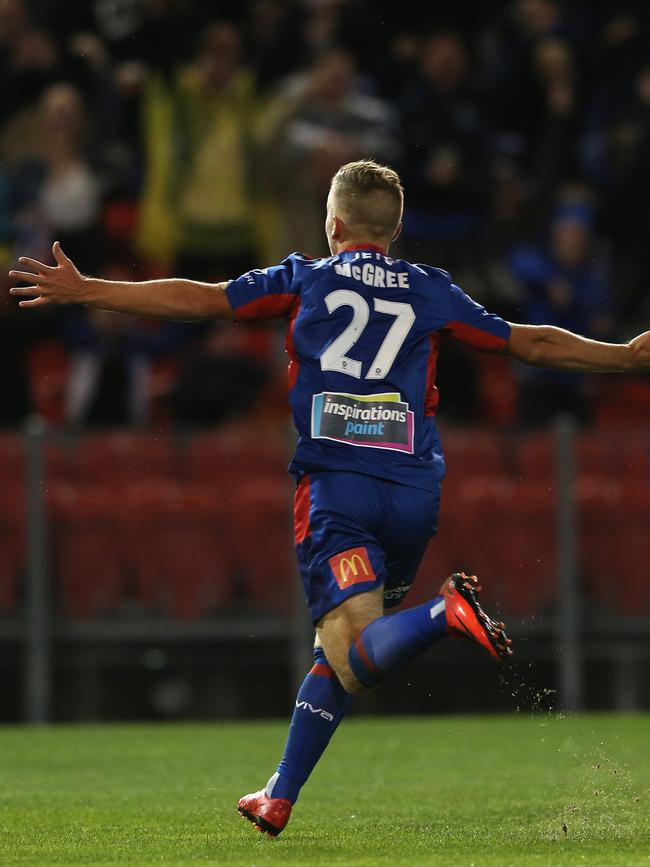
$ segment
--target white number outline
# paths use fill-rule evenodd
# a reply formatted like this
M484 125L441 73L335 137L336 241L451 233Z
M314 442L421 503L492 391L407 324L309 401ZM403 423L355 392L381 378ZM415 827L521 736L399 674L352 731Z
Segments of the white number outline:
M362 362L349 358L346 354L359 340L369 321L370 315L369 305L360 294L351 290L340 289L330 293L324 298L329 314L343 306L352 307L353 313L351 321L323 352L320 357L321 371L329 370L338 372L361 379ZM365 378L379 380L387 376L416 319L412 306L408 303L391 301L379 298L373 298L373 307L376 312L393 316L395 319L381 344Z

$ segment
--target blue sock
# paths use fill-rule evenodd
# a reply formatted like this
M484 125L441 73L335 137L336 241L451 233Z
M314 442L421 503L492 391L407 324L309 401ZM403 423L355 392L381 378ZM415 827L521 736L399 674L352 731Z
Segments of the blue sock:
M322 754L351 703L353 696L344 690L328 662L322 648L314 648L315 664L307 675L299 691L282 759L276 772L267 783L266 791L267 797L288 798L293 804L297 800L299 793Z
M435 641L447 635L448 631L445 613L445 605L442 595L424 604L393 615L379 617L364 628L350 650L348 659L352 670L359 682L368 687L376 686L387 673L401 668L424 651Z

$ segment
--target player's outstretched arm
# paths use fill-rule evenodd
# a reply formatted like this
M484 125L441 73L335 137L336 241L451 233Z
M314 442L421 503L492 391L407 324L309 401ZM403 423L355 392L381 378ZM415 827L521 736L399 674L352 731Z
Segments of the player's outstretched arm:
M541 326L513 324L510 339L503 353L529 365L573 371L598 372L626 372L650 370L650 331L642 334L625 344L612 344L588 339L554 326Z
M11 270L8 275L14 280L31 284L25 287L13 287L10 294L23 297L18 306L29 308L61 304L82 304L106 310L146 317L187 321L227 317L232 317L232 311L225 292L226 283L213 284L183 279L166 279L136 282L103 280L83 276L61 249L59 242L55 242L52 249L57 264L52 266L24 257L19 258L19 263L30 271Z

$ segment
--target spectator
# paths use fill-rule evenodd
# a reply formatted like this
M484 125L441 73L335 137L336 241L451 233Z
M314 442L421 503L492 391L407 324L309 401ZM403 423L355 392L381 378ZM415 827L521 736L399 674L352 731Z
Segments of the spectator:
M145 424L150 421L151 385L151 366L153 361L178 356L194 343L205 330L205 325L197 323L158 323L153 327L148 323L132 317L107 313L97 310L67 310L58 327L71 360L70 372L66 390L65 407L66 421L74 427L106 427ZM103 275L106 279L123 279L131 273L119 265L111 265L104 270Z
M246 28L247 43L250 49L251 62L255 69L257 87L264 92L287 75L294 72L303 60L301 55L300 26L302 22L301 10L296 5L280 0L256 0L252 4Z
M39 109L36 140L32 144L32 154L16 167L14 174L17 245L23 255L38 256L50 248L52 240L58 239L71 256L75 257L85 271L102 262L100 219L102 194L100 177L90 158L87 147L87 118L80 93L73 86L61 83L51 86L42 97Z
M552 226L549 246L546 250L523 246L514 249L511 255L511 265L524 290L522 315L530 324L549 324L569 329L593 338L606 339L611 329L608 273L604 262L595 257L595 242L589 209L585 204L570 203L560 207ZM589 402L589 380L582 375L532 369L527 369L521 378L520 419L525 424L542 424L558 412L569 412L585 423L592 417Z
M646 155L650 144L649 22L644 4L517 0L439 8L434 4L391 4L384 0L257 0L217 5L190 0L70 0L63 5L52 0L0 0L0 255L11 261L13 250L45 260L54 235L89 272L101 270L103 256L140 268L160 276L168 269L209 280L224 279L297 249L323 254L320 208L332 174L344 160L370 156L400 165L409 194L402 248L406 256L443 265L477 298L512 319L521 303L535 321L567 322L591 334L613 326L624 336L627 321L647 313L650 249L644 238L650 192ZM153 353L178 351L186 339L161 338L167 349L152 347L142 329L129 326L107 340L107 322L84 326L124 359L128 382L136 355L144 371ZM573 382L563 402L588 406L587 380L566 378L545 390L534 371L522 391L522 409L541 418L547 406L556 409L566 383ZM455 357L451 348L441 363L442 377L463 378L457 388L468 405L442 408L459 421L470 419L480 397L472 357ZM588 210L599 215L598 239L585 210L553 212L568 184L593 190ZM598 301L608 280L603 254L611 250L614 278L607 301ZM7 346L20 329L21 318L1 317ZM39 330L23 335L26 347L39 339ZM120 418L143 418L120 410Z
M435 262L444 260L460 279L457 269L467 266L473 246L469 242L477 237L486 194L485 179L481 158L485 145L485 129L478 95L471 82L469 53L459 37L452 32L439 32L427 38L421 48L418 74L408 86L400 99L404 140L404 151L401 174L410 193L408 210L405 215L403 239L407 257Z
M188 425L210 426L237 419L252 410L270 380L269 369L262 364L261 360L242 350L239 344L240 336L231 325L212 325L181 370L171 396L171 406L173 418L178 423Z
M21 425L35 409L30 378L29 354L31 349L39 341L51 338L55 332L54 321L52 315L44 314L26 317L9 295L7 281L3 275L0 279L0 393L3 397L0 401L0 428L11 428Z
M631 319L639 309L648 310L647 298L650 269L650 246L647 239L647 228L650 215L650 167L647 162L650 145L650 66L644 66L637 75L626 104L620 107L619 114L608 129L608 157L610 180L607 201L608 228L614 242L620 283L620 311L626 319Z
M241 33L232 23L216 22L207 26L200 37L197 53L192 64L180 72L173 94L157 79L149 91L148 117L152 125L145 129L145 136L151 143L148 170L151 174L150 201L144 205L148 219L159 220L159 208L167 210L167 219L174 223L178 273L190 278L218 281L247 270L257 262L250 174L252 135L255 107L252 72L243 64ZM142 229L155 244L156 233Z
M145 423L147 415L146 357L137 339L137 328L132 318L99 311L85 311L74 317L69 317L64 330L67 346L71 355L71 367L66 396L66 420L75 427L107 427Z
M300 249L313 256L323 253L322 202L327 193L332 175L342 163L365 156L383 160L395 159L397 152L396 117L388 104L363 92L359 84L354 59L347 51L332 49L320 56L308 71L285 82L263 117L261 138L269 163L267 170L274 176L276 197L282 204L282 218L279 222L278 250Z

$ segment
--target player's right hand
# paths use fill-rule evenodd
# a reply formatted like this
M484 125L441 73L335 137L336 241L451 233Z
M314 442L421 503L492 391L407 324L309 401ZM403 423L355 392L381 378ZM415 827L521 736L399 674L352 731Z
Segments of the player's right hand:
M27 257L20 257L18 261L22 265L34 270L32 271L13 270L8 273L11 279L31 284L25 287L12 287L10 293L16 296L35 296L19 302L19 307L38 307L51 304L85 303L86 297L86 279L80 273L72 261L64 254L58 241L53 244L52 251L57 264L50 266Z

